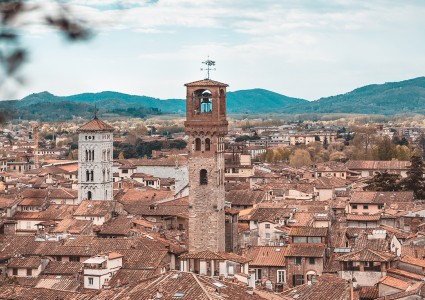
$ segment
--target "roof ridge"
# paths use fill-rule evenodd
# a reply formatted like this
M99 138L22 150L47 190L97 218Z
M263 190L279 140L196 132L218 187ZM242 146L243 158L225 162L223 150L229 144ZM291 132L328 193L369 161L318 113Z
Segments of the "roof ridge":
M194 273L190 273L198 284L205 294L206 296L209 300L213 300L210 296L208 292L201 282L200 281L196 276Z

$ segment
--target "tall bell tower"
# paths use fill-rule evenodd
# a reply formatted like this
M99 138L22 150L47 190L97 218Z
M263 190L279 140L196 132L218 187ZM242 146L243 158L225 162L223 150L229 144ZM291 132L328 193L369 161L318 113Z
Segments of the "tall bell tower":
M187 90L185 131L189 138L189 183L190 187L189 194L189 252L208 250L221 253L225 251L225 223L224 154L224 138L228 130L228 124L226 116L226 89L229 85L208 79L206 79L185 84Z
M83 125L78 129L79 136L78 145L78 199L80 203L83 200L113 200L112 172L113 156L113 134L114 128L100 120L95 115L94 119Z

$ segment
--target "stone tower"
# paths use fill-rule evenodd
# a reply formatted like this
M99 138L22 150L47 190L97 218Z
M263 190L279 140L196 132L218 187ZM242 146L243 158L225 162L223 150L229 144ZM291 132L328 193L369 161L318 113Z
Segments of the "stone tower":
M190 187L189 198L189 252L207 250L216 252L225 251L225 211L224 207L225 201L224 176L224 138L227 133L228 127L226 116L226 84L206 79L187 84L186 111L185 131L189 138L188 148L190 153L189 158L189 183Z
M113 134L114 128L101 121L95 115L94 119L85 124L78 129L79 136L78 149L78 199L80 203L83 200L113 200L112 172L113 154Z

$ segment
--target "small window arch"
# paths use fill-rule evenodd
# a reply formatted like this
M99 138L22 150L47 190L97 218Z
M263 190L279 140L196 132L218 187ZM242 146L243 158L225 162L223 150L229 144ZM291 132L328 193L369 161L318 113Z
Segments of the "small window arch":
M86 181L90 181L90 174L89 170L86 170Z
M94 161L94 150L92 150L92 161Z
M195 141L195 151L201 151L201 140L200 138L196 138Z
M211 145L211 140L208 138L206 138L205 141L205 151L210 151Z
M87 200L92 200L92 193L93 192L89 191L87 193Z
M206 169L201 169L200 172L200 185L207 185L208 183L208 173Z

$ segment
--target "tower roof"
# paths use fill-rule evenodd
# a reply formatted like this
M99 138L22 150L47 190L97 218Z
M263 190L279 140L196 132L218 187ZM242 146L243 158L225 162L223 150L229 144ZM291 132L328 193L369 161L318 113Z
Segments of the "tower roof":
M228 84L223 83L209 79L203 79L205 80L193 81L195 82L186 83L185 86L189 87L193 87L200 86L198 87L211 86L217 86L228 87Z
M78 132L97 131L114 131L114 128L111 126L100 120L96 117L95 118L81 126L78 130Z

